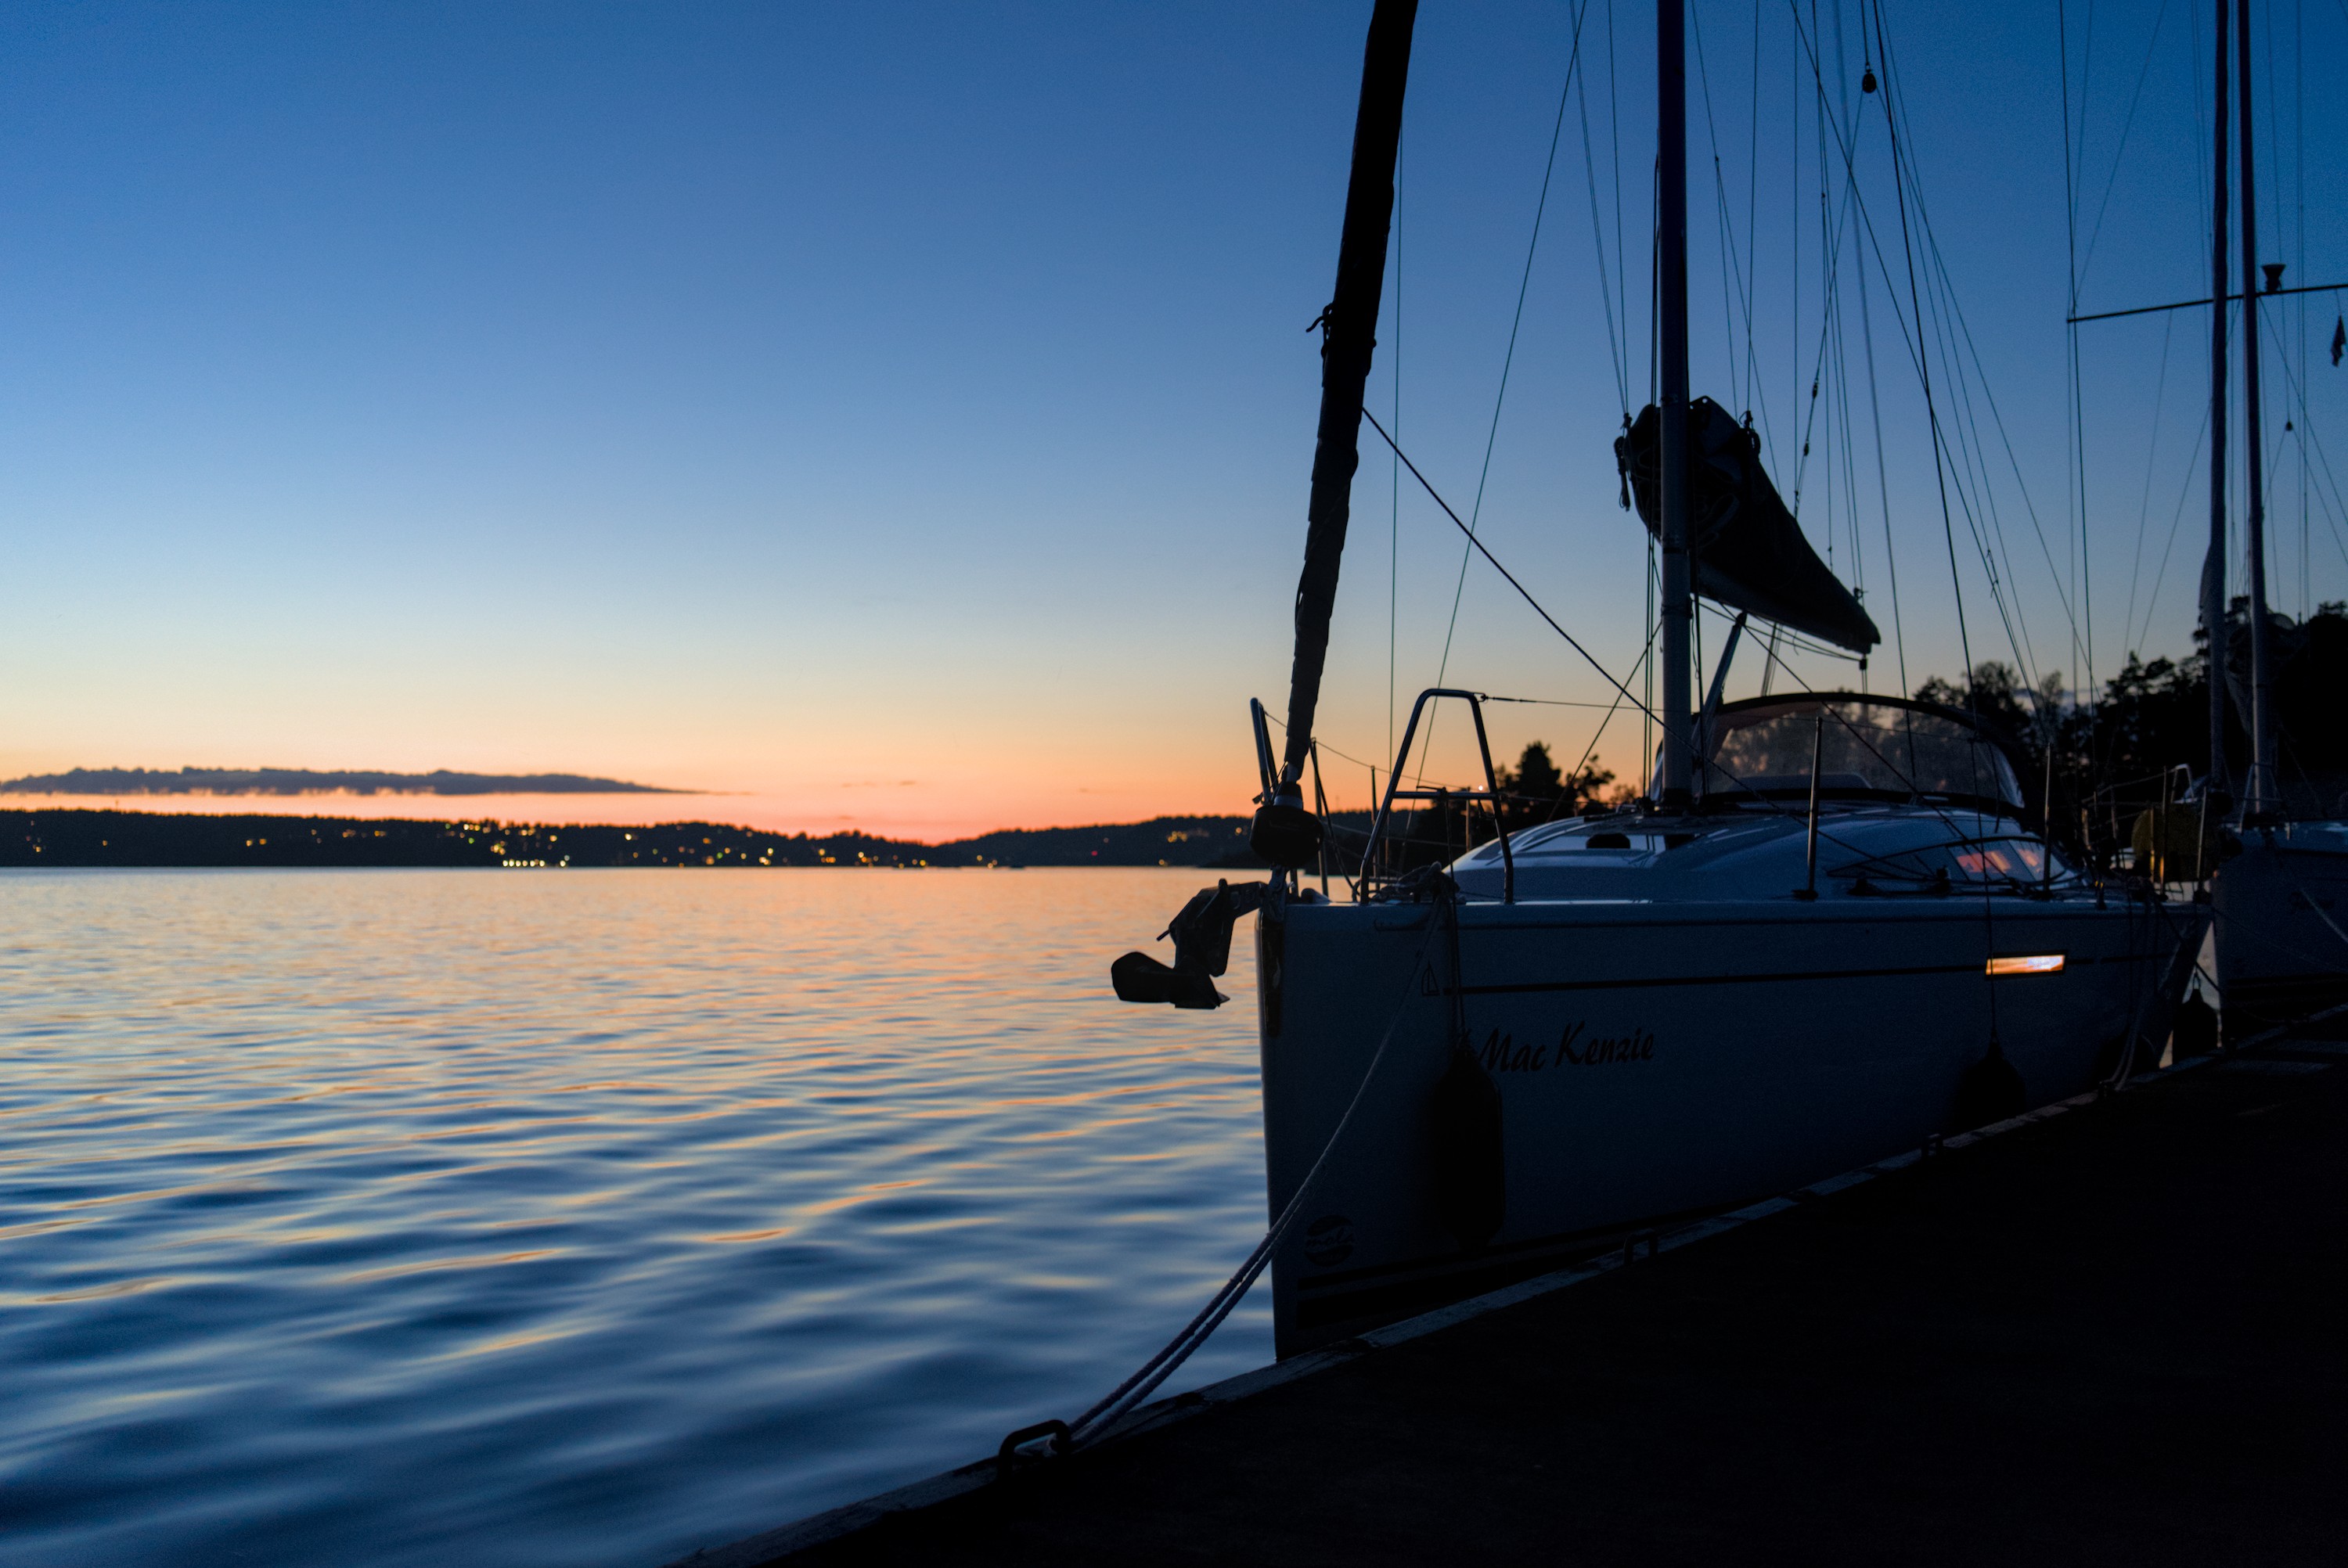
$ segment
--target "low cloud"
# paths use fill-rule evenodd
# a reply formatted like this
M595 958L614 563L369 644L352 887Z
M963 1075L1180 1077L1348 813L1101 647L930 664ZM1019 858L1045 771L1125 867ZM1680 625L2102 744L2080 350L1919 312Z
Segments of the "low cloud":
M422 774L376 771L269 768L238 769L185 767L179 770L75 768L60 774L36 774L0 782L0 794L109 796L138 795L224 795L402 794L454 796L509 794L696 794L701 793L569 774L490 774L438 770Z

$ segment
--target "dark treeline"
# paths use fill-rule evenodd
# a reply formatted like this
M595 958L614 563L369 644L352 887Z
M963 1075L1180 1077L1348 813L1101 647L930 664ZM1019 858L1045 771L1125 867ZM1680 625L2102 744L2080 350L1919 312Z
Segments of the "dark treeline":
M936 846L849 832L813 838L707 822L648 826L542 825L268 815L210 815L94 810L0 811L0 866L999 866L1098 865L1253 867L1243 817L1169 817L1133 825L1003 832Z
M2133 652L2093 702L2063 690L2060 675L2052 674L2034 692L2003 661L1981 662L1965 686L1934 677L1916 695L1976 712L2008 733L2028 761L2023 785L2033 810L2044 812L2055 833L2071 842L2102 845L2124 840L2132 811L2162 798L2167 772L2180 765L2202 775L2209 766L2209 683L2206 639L2197 632L2195 651L2184 660L2141 660ZM2288 815L2302 818L2335 815L2348 784L2348 729L2343 729L2342 692L2348 691L2348 604L2326 603L2302 622L2271 611L2269 621L2282 788ZM2229 724L2225 774L2239 795L2250 754L2250 643L2247 602L2238 598L2229 617ZM2053 801L2044 802L2051 751Z

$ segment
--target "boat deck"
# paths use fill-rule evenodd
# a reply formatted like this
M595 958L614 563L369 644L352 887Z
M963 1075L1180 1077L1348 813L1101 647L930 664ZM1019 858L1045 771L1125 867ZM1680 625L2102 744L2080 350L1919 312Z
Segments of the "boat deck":
M2339 1562L2348 1534L2348 1046L2339 1031L2143 1081L2124 1094L1971 1143L1446 1327L1347 1357L1249 1394L1160 1412L1157 1428L911 1509L846 1515L696 1559L722 1564L1416 1563L1450 1560L1617 1563Z

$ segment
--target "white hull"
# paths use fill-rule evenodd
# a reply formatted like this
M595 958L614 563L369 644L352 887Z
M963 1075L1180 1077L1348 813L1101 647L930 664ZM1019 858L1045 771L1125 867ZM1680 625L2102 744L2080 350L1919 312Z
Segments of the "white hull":
M1985 1054L1993 1026L2032 1106L2079 1092L2113 1069L2134 1030L2157 1050L2204 917L2193 906L2097 905L2085 892L2043 899L1969 897L1661 902L1603 900L1463 904L1457 942L1468 1037L1500 1093L1505 1219L1487 1244L1463 1247L1437 1211L1428 1099L1450 1056L1449 938L1437 906L1295 904L1259 927L1265 1019L1262 1060L1271 1208L1282 1209L1327 1142L1398 1006L1401 1015L1385 1061L1274 1269L1276 1322L1282 1354L1537 1270L1549 1261L1673 1216L1732 1207L1912 1147L1949 1125L1960 1078ZM2061 972L1987 978L1992 952L2064 954Z
M2276 829L2245 831L2243 854L2225 862L2213 879L2218 978L2230 1032L2236 1036L2348 1001L2348 823L2293 823Z

